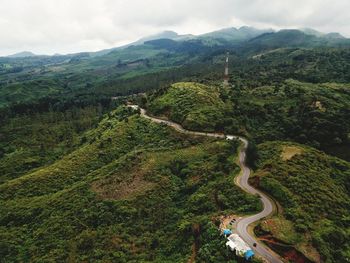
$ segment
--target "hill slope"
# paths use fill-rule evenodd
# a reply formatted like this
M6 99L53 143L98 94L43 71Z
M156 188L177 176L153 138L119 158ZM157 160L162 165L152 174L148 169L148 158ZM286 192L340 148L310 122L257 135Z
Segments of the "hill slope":
M350 163L325 154L312 148L295 144L280 142L267 142L258 146L259 153L258 168L252 181L265 191L272 195L283 206L283 211L279 217L263 222L262 227L265 236L268 232L279 240L293 245L309 257L316 260L317 256L310 248L312 245L316 247L325 262L345 262L350 255L349 236L350 225L349 221L350 207L349 203L350 197Z
M224 120L225 113L227 108L224 102L220 97L220 93L218 88L197 83L182 82L171 85L164 93L164 94L150 101L149 108L150 112L156 115L162 115L176 122L180 123L185 127L192 130L201 130L212 131L221 127Z
M227 262L230 256L225 253L225 247L213 222L217 216L223 213L247 213L259 210L259 203L256 197L249 196L234 185L233 179L239 168L233 163L232 158L236 153L238 145L221 140L187 137L177 133L170 128L155 124L138 116L126 108L120 108L105 116L96 128L85 133L85 143L53 164L41 167L15 179L8 179L0 185L0 257L5 262L49 261L128 262L152 261L159 262L186 262L190 257L193 243L200 244L196 248L198 257L207 258L207 252L218 262Z

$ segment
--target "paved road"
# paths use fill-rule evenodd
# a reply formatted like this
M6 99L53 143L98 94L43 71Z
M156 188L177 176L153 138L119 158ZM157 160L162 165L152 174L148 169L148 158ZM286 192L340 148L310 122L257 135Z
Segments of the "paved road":
M258 254L264 258L269 262L274 263L280 263L282 262L279 256L269 249L260 243L255 248L253 245L254 243L258 243L248 232L248 226L253 223L258 221L263 218L269 216L273 211L273 204L271 200L263 193L254 188L248 184L248 180L250 175L250 170L245 164L246 154L246 150L248 145L248 141L243 138L239 138L243 142L243 146L240 151L239 158L239 164L242 170L241 174L237 177L236 184L249 193L259 195L260 198L263 204L263 209L260 213L247 217L245 217L238 221L237 226L237 231L241 238Z
M254 237L249 234L247 229L249 225L260 220L261 219L270 215L273 211L273 204L271 200L263 193L254 188L248 184L248 179L250 175L250 169L246 166L245 162L246 156L246 152L248 145L248 141L244 138L239 136L231 135L226 135L218 133L211 133L190 131L185 129L180 125L176 123L166 120L161 119L151 116L147 115L146 110L138 107L138 105L128 105L135 109L140 109L141 116L150 120L157 123L163 123L174 128L176 130L182 133L193 135L221 138L229 140L238 139L243 143L243 147L240 149L239 156L239 164L241 168L242 172L236 179L236 184L244 190L252 194L258 194L263 204L263 210L259 213L251 216L245 217L238 221L237 226L237 231L241 238L259 255L265 259L269 262L274 263L282 263L282 262L278 255L266 247L261 243L254 239ZM257 247L253 247L254 242L258 244Z

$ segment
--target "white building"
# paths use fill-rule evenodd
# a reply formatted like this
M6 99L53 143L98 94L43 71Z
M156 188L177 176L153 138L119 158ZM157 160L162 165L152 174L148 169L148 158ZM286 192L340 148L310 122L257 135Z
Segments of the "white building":
M226 242L226 246L229 247L230 250L236 253L237 256L244 257L247 259L250 259L254 254L254 253L250 247L236 234L232 234L228 237L228 241Z

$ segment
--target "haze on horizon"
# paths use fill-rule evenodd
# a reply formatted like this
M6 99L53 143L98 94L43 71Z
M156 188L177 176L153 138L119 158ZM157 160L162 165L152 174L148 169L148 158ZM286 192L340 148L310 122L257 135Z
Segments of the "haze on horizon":
M251 0L249 4L243 0L204 0L193 2L184 0L61 0L1 0L0 11L0 57L22 51L30 51L37 54L72 53L86 51L95 51L118 46L132 42L142 37L166 30L172 30L182 34L200 34L228 27L239 27L245 25L261 28L311 28L324 32L338 32L349 38L350 34L350 1L346 0Z

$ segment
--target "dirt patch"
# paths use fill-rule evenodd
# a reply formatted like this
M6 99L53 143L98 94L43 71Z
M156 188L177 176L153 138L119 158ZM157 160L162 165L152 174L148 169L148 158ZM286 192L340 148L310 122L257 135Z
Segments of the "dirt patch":
M315 101L313 104L313 106L319 110L319 111L324 112L326 111L326 109L320 101Z
M144 175L142 171L134 171L132 175L128 178L121 181L119 176L113 176L106 179L95 182L92 185L92 190L97 193L100 198L105 199L112 199L116 200L125 199L129 199L142 194L151 189L155 186L155 183L149 182L144 179Z
M276 217L268 219L267 219L260 223L263 230L272 234L272 236L285 243L288 244L292 245L297 243L299 238L294 229L292 222L288 221L281 217Z
M307 255L308 258L314 262L318 263L322 262L321 257L319 253L316 249L312 244L311 238L310 234L305 234L304 239L303 237L303 242L297 246L298 251L299 251L305 255Z
M304 263L315 262L320 263L320 256L316 249L312 247L310 237L305 235L303 236L299 236L295 233L291 223L281 218L274 218L265 220L259 225L255 227L254 232L258 237L258 238L283 257L291 262L297 262Z
M284 161L290 160L293 156L302 154L303 153L303 149L299 147L295 146L284 146L282 150L281 157Z
M263 238L262 241L269 247L280 255L286 260L289 262L302 263L314 263L314 261L312 261L306 257L300 252L293 247L284 245L277 242L272 238L270 238L266 237L268 238Z
M259 175L252 177L251 176L248 180L249 184L255 188L259 188L260 184L260 180L261 176L264 176L260 174Z
M238 220L241 218L236 215L229 215L225 216L221 216L220 219L220 228L222 232L224 229L228 229L233 230L236 228L237 220Z

